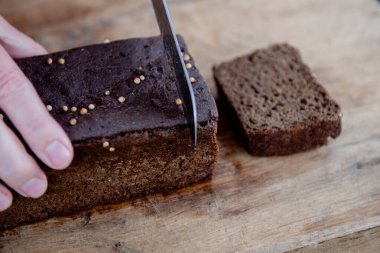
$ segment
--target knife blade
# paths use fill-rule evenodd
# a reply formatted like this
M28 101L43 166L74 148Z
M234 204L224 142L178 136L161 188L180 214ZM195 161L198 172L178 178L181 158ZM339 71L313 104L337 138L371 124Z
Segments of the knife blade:
M169 63L175 73L176 85L180 98L183 102L184 111L187 122L192 132L192 139L195 147L197 143L197 113L196 102L192 86L190 80L189 75L184 62L176 34L175 33L173 25L166 0L152 0L153 7L164 44L165 50L167 53Z

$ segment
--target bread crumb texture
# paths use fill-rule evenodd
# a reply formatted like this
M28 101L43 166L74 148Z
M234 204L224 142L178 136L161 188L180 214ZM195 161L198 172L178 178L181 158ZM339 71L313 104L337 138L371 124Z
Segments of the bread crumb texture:
M222 64L214 68L214 74L219 89L233 109L234 114L238 119L243 130L251 153L259 155L285 155L307 150L326 143L328 137L336 138L341 133L341 126L340 107L329 95L316 79L309 68L302 60L298 50L287 44L276 44L266 49L258 50L253 53Z

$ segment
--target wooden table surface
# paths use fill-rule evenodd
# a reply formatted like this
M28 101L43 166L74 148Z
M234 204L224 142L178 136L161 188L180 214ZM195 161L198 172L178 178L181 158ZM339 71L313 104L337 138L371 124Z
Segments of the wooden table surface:
M158 194L134 201L69 218L52 219L47 222L23 227L3 235L0 239L0 252L288 252L375 252L380 250L380 3L375 0L266 0L173 0L169 3L178 33L184 35L201 71L206 78L214 95L216 91L211 72L212 65L273 43L287 41L300 49L304 58L333 97L341 104L343 112L343 131L341 137L316 150L286 157L260 158L250 156L239 144L225 121L218 137L220 149L219 161L212 180L165 196ZM149 0L65 0L0 1L0 13L17 27L43 44L51 51L122 38L157 35L158 31Z

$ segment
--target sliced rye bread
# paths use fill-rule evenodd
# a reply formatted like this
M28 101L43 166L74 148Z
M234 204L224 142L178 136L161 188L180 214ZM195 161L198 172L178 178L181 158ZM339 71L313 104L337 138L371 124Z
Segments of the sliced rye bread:
M337 138L341 132L341 114L339 105L332 99L316 79L307 65L304 64L298 51L288 44L276 44L266 49L258 50L253 53L222 64L214 67L214 76L221 95L232 108L233 114L237 117L244 134L244 138L250 153L254 155L264 156L287 155L311 149L327 143L329 137Z

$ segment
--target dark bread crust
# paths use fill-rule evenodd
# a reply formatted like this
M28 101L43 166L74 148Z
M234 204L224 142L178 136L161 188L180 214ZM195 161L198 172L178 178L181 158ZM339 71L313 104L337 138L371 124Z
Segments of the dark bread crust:
M39 163L48 176L49 186L45 195L38 199L28 199L15 194L13 205L8 210L0 213L0 230L10 229L22 225L44 220L51 217L77 213L100 205L113 204L147 194L158 192L165 192L209 179L216 164L218 150L216 138L218 116L215 103L202 77L195 66L188 72L197 79L194 87L199 113L198 145L195 149L192 145L191 135L185 121L182 108L174 103L178 95L172 77L172 71L167 62L161 39L157 38L134 39L70 50L16 61L32 81L44 102L55 107L51 113L67 132L74 144L75 154L74 161L68 169L63 171L54 171ZM63 112L56 108L65 104L70 106L84 107L90 103L95 103L97 107L86 115L69 112ZM49 65L45 62L48 57L55 58L64 57L68 65ZM133 77L145 74L146 80L139 85L133 84ZM116 149L113 153L102 146L106 140ZM73 117L78 118L78 125L69 127L68 120ZM125 104L120 104L116 99L122 95L127 97ZM82 75L83 69L92 69L92 75ZM181 48L187 52L184 42L180 37ZM111 96L104 96L105 89L111 90ZM136 70L139 66L143 66L143 73ZM103 68L108 70L99 73ZM122 51L126 55L118 55ZM86 66L76 66L80 63Z
M178 94L174 81L174 74L170 66L160 36L150 38L142 38L124 40L72 49L54 53L44 56L32 57L27 59L17 60L19 66L34 85L45 104L53 107L51 114L64 129L74 143L81 142L92 138L116 136L128 132L187 125L181 107L175 104ZM210 94L206 84L191 57L190 62L193 66L188 73L198 81L193 85L198 107L198 122L218 119L215 103ZM92 103L97 107L86 116L79 116L79 112L75 113L62 113L61 106L75 106L79 109L87 106ZM182 37L178 36L181 50L188 53L187 47ZM76 127L71 127L68 122L73 117L77 117L78 121ZM133 79L142 75L146 78L140 84L135 84ZM119 103L118 98L123 95L126 100L123 104ZM64 65L58 63L60 58L66 60ZM48 57L54 61L51 65L47 64ZM105 95L106 90L110 90L110 96Z
M308 66L304 64L298 51L294 48L286 44L278 44L262 50L258 50L253 53L222 64L213 68L214 76L222 99L227 101L234 116L239 123L238 127L242 130L249 152L254 155L263 156L288 155L312 149L326 143L329 137L337 138L341 132L341 115L339 106L328 94L313 75Z

